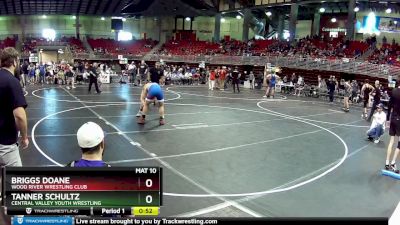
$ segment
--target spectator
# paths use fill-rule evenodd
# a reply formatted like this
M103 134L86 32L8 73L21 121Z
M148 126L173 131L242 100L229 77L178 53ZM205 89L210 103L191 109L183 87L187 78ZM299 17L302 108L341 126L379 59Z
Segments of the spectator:
M101 92L98 86L98 82L97 80L99 75L98 74L96 70L97 64L93 64L95 65L90 65L88 69L89 77L89 86L88 91L90 94L92 85L93 83L95 86L96 91L99 95Z
M17 141L18 135L18 130L20 133L20 143L22 148L25 149L29 146L29 141L27 131L27 119L25 109L27 105L21 86L17 79L14 76L18 75L19 69L19 54L13 47L8 47L1 51L0 56L1 65L2 69L0 69L0 100L2 103L0 110L0 166L22 166L21 158L20 158Z
M216 80L215 70L209 70L209 90L213 90L215 85L215 78Z
M43 85L45 81L45 72L46 68L44 64L42 62L39 67L39 82Z
M138 79L138 84L141 86L147 81L148 67L144 60L142 60L138 68L138 76L137 81Z
M87 122L80 127L77 132L77 138L78 144L82 151L82 155L81 159L73 161L66 166L69 167L111 167L103 161L103 157L105 148L105 142L104 140L105 134L101 127L97 124L93 122Z
M160 84L160 80L162 80L163 76L164 76L163 71L160 67L160 65L159 63L155 63L155 67L150 68L149 72L150 76L150 82Z
M376 80L375 83L375 88L373 92L373 102L369 117L367 119L368 122L372 120L371 119L373 115L375 112L377 105L380 103L381 99L381 95L382 95L381 91L379 87L380 85L378 80Z
M357 103L358 102L358 98L359 88L358 84L356 80L353 80L351 83L352 93L351 97L351 101L354 103Z
M369 84L369 80L367 79L365 79L364 83L361 89L361 94L363 98L363 106L364 110L362 116L362 118L367 118L367 109L369 101L370 93L374 91L374 87L373 86Z
M240 74L238 70L238 69L237 65L232 73L232 84L234 93L236 92L235 89L235 85L237 88L238 93L240 93L239 86L240 78Z
M250 89L254 89L255 77L253 71L250 71L249 78L250 85Z
M28 68L29 66L28 61L24 61L24 63L21 68L22 69L22 73L23 73L21 77L23 79L21 79L24 89L25 87L28 82L28 79L27 81L29 71Z
M384 132L386 119L386 114L383 110L383 104L378 104L377 107L377 111L378 112L374 113L372 122L370 128L367 132L369 142L370 141L374 141L375 144L379 143L380 139Z
M137 86L135 82L136 79L137 69L134 61L132 61L130 65L129 63L128 70L128 71L130 75L131 79L131 83L135 85L133 86Z
M331 104L333 104L334 96L335 89L336 87L336 83L333 76L331 76L327 83L327 87L329 96L329 100Z
M227 74L225 66L224 68L223 66L221 70L219 70L220 77L219 75L220 85L220 90L224 90L226 85L226 74Z

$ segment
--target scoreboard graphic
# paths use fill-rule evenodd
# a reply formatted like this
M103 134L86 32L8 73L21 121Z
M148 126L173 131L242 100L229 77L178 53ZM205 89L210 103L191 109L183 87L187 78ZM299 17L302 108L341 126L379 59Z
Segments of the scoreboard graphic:
M3 199L2 204L8 215L76 215L99 216L116 215L155 216L159 215L159 208L162 204L162 168L158 167L112 168L50 168L29 168L22 167L18 168L4 168L2 172L3 174L2 193Z

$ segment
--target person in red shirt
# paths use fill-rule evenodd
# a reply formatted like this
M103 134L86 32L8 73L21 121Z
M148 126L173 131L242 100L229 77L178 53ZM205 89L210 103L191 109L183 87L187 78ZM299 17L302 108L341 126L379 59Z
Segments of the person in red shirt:
M225 69L224 68L220 70L220 78L219 76L220 83L219 81L220 86L220 90L224 90L225 86L225 82L226 76L227 73Z
M209 81L209 90L213 90L215 85L216 74L215 70L210 70Z

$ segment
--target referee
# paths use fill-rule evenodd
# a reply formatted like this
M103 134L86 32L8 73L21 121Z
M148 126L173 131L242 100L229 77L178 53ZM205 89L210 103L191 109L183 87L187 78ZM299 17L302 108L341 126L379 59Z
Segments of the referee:
M397 88L393 89L392 94L390 98L388 106L387 121L387 125L389 125L389 129L390 141L388 145L387 152L385 167L386 170L390 170L399 173L399 171L396 166L396 159L399 153L400 149L400 144L399 140L400 132L400 88L399 90L400 85L398 84L399 86ZM390 157L392 156L392 152L393 146L395 139L397 140L397 146L392 158L392 160L390 163Z

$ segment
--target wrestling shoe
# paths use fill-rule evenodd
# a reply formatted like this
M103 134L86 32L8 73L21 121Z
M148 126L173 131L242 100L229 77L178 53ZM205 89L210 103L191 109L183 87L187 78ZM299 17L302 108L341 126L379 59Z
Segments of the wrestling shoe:
M142 125L145 124L145 119L142 117L140 117L137 119L137 123Z
M389 170L396 173L399 173L399 171L396 166L396 164L392 164L391 163L390 168Z
M164 118L160 118L159 123L161 125L165 125L165 121Z

